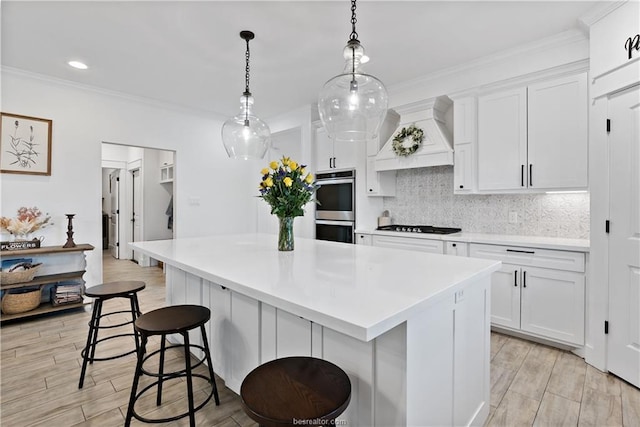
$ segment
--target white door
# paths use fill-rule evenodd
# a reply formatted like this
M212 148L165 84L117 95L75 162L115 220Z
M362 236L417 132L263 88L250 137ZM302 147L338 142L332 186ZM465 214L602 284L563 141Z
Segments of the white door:
M110 202L111 208L109 218L110 222L109 231L109 250L112 256L117 259L119 258L119 201L119 193L120 171L116 169L112 172L109 175Z
M609 117L611 121L611 130L609 134L610 164L610 225L609 248L609 326L608 349L608 370L640 388L640 144L640 85L610 97L608 105Z
M587 109L588 105L586 72L578 75L543 82L528 87L528 156L529 188L556 189L587 188Z
M139 168L132 171L132 207L131 218L132 232L132 241L134 242L143 240L142 239L141 233L142 219L141 211L142 205L141 180ZM141 253L132 251L132 261L140 262Z
M478 185L480 190L522 189L527 187L527 92L526 87L515 89L479 97L478 102Z
M493 273L491 281L492 285L491 292L491 323L495 325L503 326L515 329L520 329L520 308L521 280L520 267L515 265L503 263L501 269Z

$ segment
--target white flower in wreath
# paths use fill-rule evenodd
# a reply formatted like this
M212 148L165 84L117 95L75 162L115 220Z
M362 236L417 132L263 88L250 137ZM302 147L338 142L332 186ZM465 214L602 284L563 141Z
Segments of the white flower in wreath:
M399 156L408 156L416 152L421 146L424 134L423 130L411 124L408 128L404 127L397 133L393 136L392 148L395 154ZM407 141L410 145L406 145Z

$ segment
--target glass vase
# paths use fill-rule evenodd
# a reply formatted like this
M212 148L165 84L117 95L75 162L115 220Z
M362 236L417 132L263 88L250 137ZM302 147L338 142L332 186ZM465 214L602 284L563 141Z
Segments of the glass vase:
M293 225L294 217L279 217L278 251L293 251L294 247L294 242Z

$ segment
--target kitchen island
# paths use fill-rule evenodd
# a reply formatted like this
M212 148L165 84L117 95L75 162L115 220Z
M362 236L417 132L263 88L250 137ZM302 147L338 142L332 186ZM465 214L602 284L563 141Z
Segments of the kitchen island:
M294 252L278 252L276 235L246 234L132 243L131 247L167 264L167 304L202 304L212 309L212 319L208 326L214 370L236 394L244 376L257 366L272 359L294 355L319 357L335 363L347 372L352 382L352 401L340 419L352 426L376 426L481 425L489 414L490 294L491 273L500 268L500 262L296 238Z

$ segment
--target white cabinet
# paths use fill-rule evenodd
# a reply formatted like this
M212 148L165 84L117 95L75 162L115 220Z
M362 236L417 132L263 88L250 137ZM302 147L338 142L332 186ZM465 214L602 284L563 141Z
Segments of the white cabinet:
M524 87L478 97L478 182L479 190L509 190L526 188L525 170L527 161L527 148L526 89Z
M453 112L454 120L454 194L465 194L470 193L476 190L475 167L475 156L474 156L477 134L477 101L475 95L454 100Z
M316 172L325 171L329 171L333 169L339 169L356 168L356 163L358 142L336 142L328 137L324 128L318 127L315 132L316 155L315 160L316 168Z
M577 345L584 345L585 285L585 261L584 254L576 252L477 244L470 244L470 257L497 259L503 262L503 267L492 275L491 318L492 324L560 342Z
M445 244L445 249L444 253L448 255L460 256L467 257L469 253L468 248L468 243L464 242L454 242L446 241Z
M419 251L431 253L442 254L444 253L444 242L439 240L434 240L419 238L403 237L376 235L372 235L372 242L373 246Z
M159 182L162 183L166 183L173 182L174 178L174 165L172 164L165 164L160 167L160 177Z
M581 74L553 79L534 84L484 95L478 97L477 161L478 190L487 192L529 189L534 190L555 190L582 189L587 188L587 74Z
M395 196L396 192L396 171L389 171L379 172L375 170L375 156L367 156L366 173L366 192L368 196L384 196L388 197Z
M355 233L356 239L355 243L358 244L370 246L372 245L372 237L370 234L360 233Z
M587 93L587 77L586 73L576 76L572 76L528 86L528 158L529 188L548 189L546 188L561 189L587 188L587 168L588 163L587 152L587 110L588 106Z

